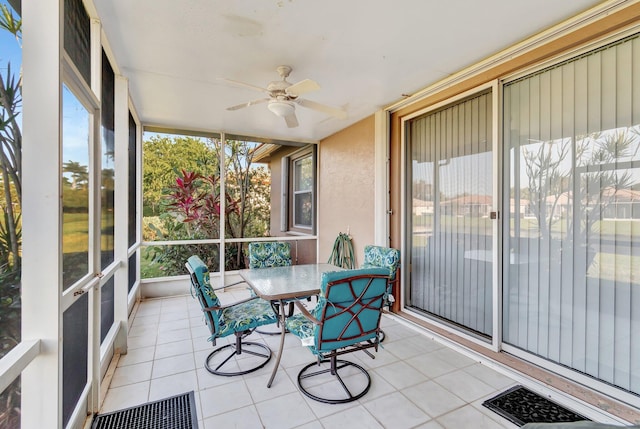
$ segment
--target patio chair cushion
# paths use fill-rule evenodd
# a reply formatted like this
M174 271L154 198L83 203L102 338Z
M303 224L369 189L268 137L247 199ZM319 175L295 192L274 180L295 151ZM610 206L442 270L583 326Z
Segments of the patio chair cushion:
M286 242L253 242L249 244L249 268L264 268L271 267L288 266L292 265L290 247L290 243Z
M395 280L397 270L400 260L400 251L396 249L372 245L366 245L364 251L364 261L361 268L384 267L389 269L389 280L391 281Z
M218 307L221 305L220 301L210 283L210 273L208 268L196 254L188 258L188 262L192 268L197 279L197 286L192 281L191 288L197 287L201 288L202 294L206 302L206 307ZM220 324L224 323L222 312L219 310L211 312L215 313L213 318L215 325L214 327L208 326L212 332L218 332ZM193 289L191 294L195 296ZM207 318L207 323L209 326L209 319Z
M256 299L242 303L223 309L220 319L219 330L210 340L215 338L224 337L238 332L247 331L263 325L274 323L277 321L276 315L268 302L261 299Z
M359 275L380 275L387 276L389 271L385 268L365 268L367 269L348 270L323 273L321 291L316 307L309 312L315 318L323 321L324 326L316 325L302 314L296 314L287 319L287 329L292 333L302 339L303 344L307 345L314 354L319 355L350 345L356 342L365 341L376 336L375 332L365 335L360 335L363 331L367 332L375 330L379 323L380 311L373 309L381 306L383 302L375 302L384 299L387 284L384 278L374 279L374 283L369 287L362 297L363 301L374 308L369 309L360 303L353 303L369 282L369 277L352 281L353 291L345 281L343 288L328 284ZM343 313L341 307L353 305L349 312ZM350 337L358 337L358 341L353 341ZM313 337L313 344L307 344L310 340ZM344 341L335 341L343 337Z

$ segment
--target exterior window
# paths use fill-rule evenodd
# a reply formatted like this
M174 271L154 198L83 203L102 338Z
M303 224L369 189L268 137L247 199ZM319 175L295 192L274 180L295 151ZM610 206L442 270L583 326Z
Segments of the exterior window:
M311 228L313 219L312 213L313 203L313 181L312 158L310 154L301 159L294 161L294 174L293 211L294 227Z
M288 230L307 233L313 232L315 220L315 178L316 176L315 147L309 147L300 152L293 154L289 157L289 187L290 191L289 206L287 210L289 221Z

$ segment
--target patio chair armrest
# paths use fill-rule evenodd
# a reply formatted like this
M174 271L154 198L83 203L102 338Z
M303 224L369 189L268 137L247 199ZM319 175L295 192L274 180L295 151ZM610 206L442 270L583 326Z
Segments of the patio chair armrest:
M306 318L310 321L316 325L322 325L323 323L314 317L301 302L298 301L294 301L296 306L305 317Z
M223 310L227 308L228 308L251 301L258 298L257 296L253 296L255 297L250 297L230 303L218 306L210 307L204 307L203 306L202 311L214 311Z

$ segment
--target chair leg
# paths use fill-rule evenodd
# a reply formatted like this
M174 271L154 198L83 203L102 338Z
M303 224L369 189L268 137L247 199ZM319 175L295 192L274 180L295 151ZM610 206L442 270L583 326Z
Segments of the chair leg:
M340 359L339 361L335 355L327 359L312 363L304 367L298 374L298 385L301 392L308 397L317 401L330 404L335 404L351 402L360 398L366 394L370 388L371 384L371 380L367 371L362 367L354 363ZM315 377L320 377L324 375L328 381L341 386L342 390L331 388L332 393L336 391L336 395L331 397L323 397L313 393L311 391L327 384L322 382L322 385L314 384L305 387L303 381ZM307 372L316 365L325 367L312 372ZM349 369L355 369L357 373L340 374L349 371ZM348 382L345 380L348 376Z
M206 357L205 364L205 368L212 374L223 376L232 376L248 374L265 366L271 358L272 354L270 348L264 344L254 342L242 341L245 333L236 333L234 344L230 344L217 348ZM243 354L253 355L259 359L256 364L254 359L244 358L234 359ZM235 364L238 369L234 371L230 370L225 370L225 366L230 367ZM225 356L224 351L230 352ZM211 362L215 359L215 362Z

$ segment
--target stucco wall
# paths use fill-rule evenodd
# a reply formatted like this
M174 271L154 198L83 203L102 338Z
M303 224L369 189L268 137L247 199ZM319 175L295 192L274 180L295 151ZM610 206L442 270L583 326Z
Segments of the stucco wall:
M364 246L374 242L374 122L375 117L371 116L321 141L319 147L319 189L318 194L319 220L318 225L319 245L318 262L327 262L335 240L340 232L346 233L348 227L352 238L358 267L362 261Z

